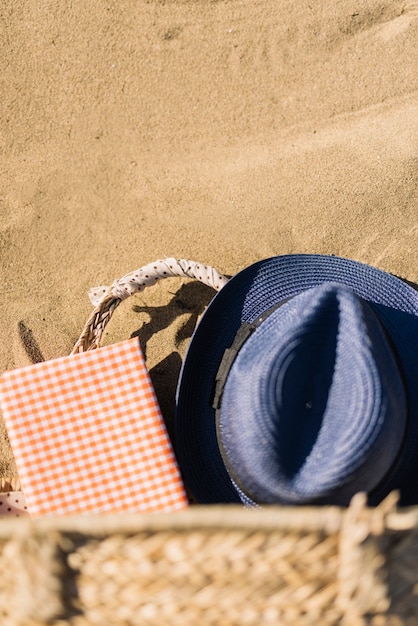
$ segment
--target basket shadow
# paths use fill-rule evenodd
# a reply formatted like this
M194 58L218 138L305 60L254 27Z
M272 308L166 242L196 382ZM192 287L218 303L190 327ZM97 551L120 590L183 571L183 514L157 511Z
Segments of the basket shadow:
M196 281L184 284L176 291L169 303L162 306L133 306L133 311L140 313L146 312L150 317L150 321L145 323L130 336L138 337L145 359L147 354L147 344L153 335L169 327L179 317L186 313L190 314L187 321L178 329L175 338L174 347L178 349L181 343L191 337L201 315L216 293L214 289ZM150 369L150 375L169 435L173 442L173 427L175 404L175 394L182 361L180 354L177 350L173 350L170 354L156 365Z

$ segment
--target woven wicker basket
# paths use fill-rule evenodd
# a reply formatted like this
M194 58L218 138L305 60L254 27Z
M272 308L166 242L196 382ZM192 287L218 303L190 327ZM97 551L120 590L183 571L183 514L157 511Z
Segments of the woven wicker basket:
M0 521L0 624L16 626L69 625L132 626L159 625L200 626L261 625L383 625L418 624L418 508L396 510L396 494L391 494L378 508L367 508L365 495L358 493L347 510L334 507L267 507L255 510L234 506L192 506L183 512L116 516L102 515L36 520L25 518ZM103 298L96 307L74 349L80 351L97 347L104 328L114 309L120 302L124 283L122 279L109 288L103 288ZM203 279L216 287L226 279L201 265L170 259L161 262L176 274ZM148 266L128 276L130 294L145 287L138 276L151 280Z

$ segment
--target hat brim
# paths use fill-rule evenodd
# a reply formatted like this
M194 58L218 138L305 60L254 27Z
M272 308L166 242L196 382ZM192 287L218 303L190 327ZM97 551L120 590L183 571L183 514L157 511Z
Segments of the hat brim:
M359 296L374 306L392 340L402 370L408 405L408 423L402 455L391 474L370 498L377 501L393 489L400 489L403 503L408 504L418 502L418 487L413 472L418 471L418 400L416 391L418 378L418 292L404 281L393 275L368 265L340 257L311 254L297 254L274 257L255 263L234 276L211 301L192 337L181 369L176 396L175 439L176 454L184 480L194 499L201 503L241 502L238 493L227 472L219 450L216 433L215 412L212 405L215 377L224 352L231 344L239 327L245 322L251 323L264 312L279 302L325 282L337 282L348 287Z

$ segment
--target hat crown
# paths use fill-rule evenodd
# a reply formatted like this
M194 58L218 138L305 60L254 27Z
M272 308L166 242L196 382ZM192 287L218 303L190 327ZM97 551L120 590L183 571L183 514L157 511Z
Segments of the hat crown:
M255 501L265 503L324 501L345 503L357 490L372 490L391 468L401 445L406 419L406 405L403 385L396 360L381 324L372 307L342 284L325 283L295 296L265 319L242 347L228 375L218 417L218 441L225 465L238 490Z

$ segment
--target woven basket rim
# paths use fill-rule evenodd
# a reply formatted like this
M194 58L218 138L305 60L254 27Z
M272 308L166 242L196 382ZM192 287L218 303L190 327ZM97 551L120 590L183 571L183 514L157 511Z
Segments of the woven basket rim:
M115 533L160 532L168 531L185 532L202 529L240 530L253 529L268 531L291 529L296 532L305 532L320 531L329 534L340 532L349 508L330 507L292 507L271 505L258 509L246 509L239 505L194 505L182 511L154 513L94 514L32 519L26 518L0 520L0 537L4 538L16 533L49 532L53 530L60 532L74 532L88 535L101 536ZM418 506L390 511L385 516L385 526L391 530L406 530L418 528ZM363 514L370 517L375 515L377 508L363 508Z

